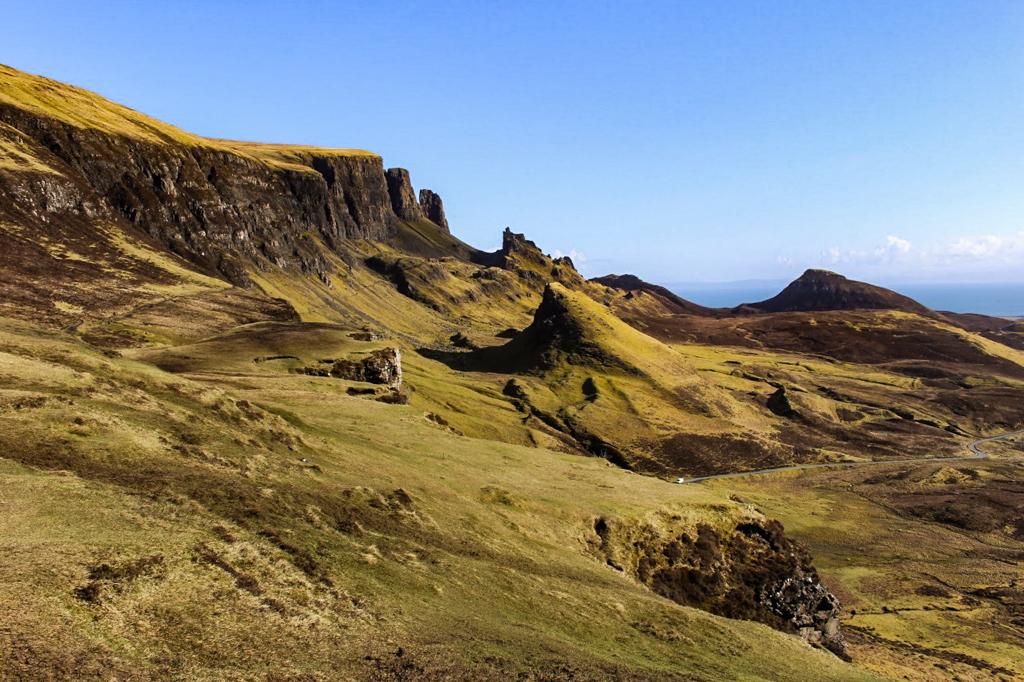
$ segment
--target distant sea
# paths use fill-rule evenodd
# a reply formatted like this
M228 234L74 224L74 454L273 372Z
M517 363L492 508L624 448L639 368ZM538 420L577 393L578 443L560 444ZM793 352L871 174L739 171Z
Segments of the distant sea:
M912 298L933 309L965 313L977 313L995 316L1024 317L1024 283L1014 284L910 284L882 285ZM686 299L708 307L732 307L743 303L758 302L772 297L786 286L786 281L759 281L714 283L682 283L668 286L672 291Z

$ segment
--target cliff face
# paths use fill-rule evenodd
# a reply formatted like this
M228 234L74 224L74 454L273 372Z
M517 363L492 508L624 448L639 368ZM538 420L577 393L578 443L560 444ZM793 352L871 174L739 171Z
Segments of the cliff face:
M427 219L435 224L446 232L450 233L450 230L441 197L430 189L421 189L419 195L419 204Z
M290 267L328 277L324 248L338 250L341 239L386 241L395 237L400 221L422 221L427 215L447 232L440 198L427 190L428 206L420 207L405 169L384 169L380 156L359 150L340 150L213 140L189 134L83 90L0 66L0 220L53 232L68 224L108 225L125 221L207 272L219 274L237 284L247 284L246 268Z
M403 168L389 168L386 173L387 183L392 209L396 215L404 220L411 221L424 219L424 213L416 199L408 171Z
M17 131L39 159L55 172L38 179L21 172L0 177L6 197L5 210L48 223L72 217L124 219L204 269L218 272L236 283L246 283L241 260L266 261L282 267L297 266L306 271L319 270L321 257L308 235L313 234L329 246L348 238L385 240L391 235L395 218L380 157L368 155L350 156L308 153L297 156L294 163L273 166L247 155L205 146L155 143L75 126L0 104L0 122Z

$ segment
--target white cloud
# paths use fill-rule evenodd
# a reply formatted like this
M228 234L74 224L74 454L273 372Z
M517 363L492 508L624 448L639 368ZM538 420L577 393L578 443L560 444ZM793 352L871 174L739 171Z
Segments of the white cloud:
M994 235L987 235L963 237L948 245L945 250L945 254L954 258L978 259L1011 257L1024 254L1024 232L1020 232L1015 235L1004 236Z
M943 275L956 276L969 274L983 277L989 274L1004 277L1024 278L1024 231L1005 234L969 234L952 239L919 245L897 235L889 235L875 247L849 249L836 246L821 251L815 263L832 266L837 269L876 274L889 274L905 276L926 275ZM796 260L787 256L778 258L780 262Z
M894 235L888 235L883 244L871 249L854 249L844 250L835 246L827 250L822 256L822 260L834 265L847 264L885 264L904 259L912 252L913 248L910 241Z
M567 256L572 260L575 265L579 265L587 262L587 258L585 254L572 248L568 253L563 253L560 249L555 249L553 254L554 258L559 258Z
M909 253L912 247L911 242L896 236L890 235L886 237L886 244L883 248L884 252L891 253L905 254Z

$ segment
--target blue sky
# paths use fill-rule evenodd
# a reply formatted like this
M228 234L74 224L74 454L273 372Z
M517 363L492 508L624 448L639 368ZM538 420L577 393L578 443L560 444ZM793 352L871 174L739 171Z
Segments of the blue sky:
M366 148L382 153L386 164L409 167L415 184L441 192L455 233L481 248L496 248L504 225L526 233L548 251L573 254L586 275L628 271L659 282L788 278L813 265L876 281L1024 281L1024 3L992 0L955 2L685 2L359 3L264 2L70 3L6 2L0 32L0 62L78 84L202 135Z

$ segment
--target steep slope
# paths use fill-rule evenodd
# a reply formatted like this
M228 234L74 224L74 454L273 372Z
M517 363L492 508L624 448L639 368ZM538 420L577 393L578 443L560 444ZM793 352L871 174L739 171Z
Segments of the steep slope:
M528 368L538 367L548 369L567 363L579 366L615 367L627 372L651 377L666 376L676 377L693 373L676 354L656 340L634 329L614 316L603 306L589 297L557 283L551 283L545 288L542 300L535 313L532 323L503 350L522 360Z
M898 310L926 315L931 313L926 307L907 297L881 287L848 279L831 271L809 269L774 297L761 302L745 304L739 307L736 311L784 312L871 309Z
M0 189L8 199L0 207L0 221L45 230L54 224L81 223L95 227L113 223L134 227L210 274L220 275L237 284L250 284L248 270L277 266L327 277L324 248L339 253L343 239L387 240L400 234L402 222L418 225L419 241L456 245L452 238L423 237L424 230L448 234L447 227L430 221L415 199L405 171L392 168L390 188L380 156L365 151L251 143L204 139L159 122L86 91L0 66ZM424 197L437 219L440 203L434 195Z
M767 466L784 462L899 458L958 452L965 433L1016 427L1024 418L1019 402L1024 394L1024 355L935 318L897 311L837 311L727 316L670 315L636 307L590 304L562 304L567 294L546 299L532 327L507 347L522 369L540 367L550 383L561 384L560 371L581 382L583 366L597 376L624 373L615 383L630 382L629 401L615 405L612 390L590 403L583 403L589 431L598 434L637 469L664 475ZM680 388L663 385L661 377L681 378L695 375L699 382ZM653 371L640 369L653 358L665 357L668 350L676 357ZM675 398L667 405L650 400L666 387ZM608 315L613 310L633 327L625 334L622 323ZM573 394L562 389L558 400L570 403ZM610 339L623 339L616 348Z
M703 373L684 354L622 322L609 309L586 294L553 282L546 288L531 325L504 346L480 350L464 356L463 368L515 374L505 389L520 410L568 434L588 452L607 458L621 466L670 478L704 469L711 470L738 465L754 468L800 457L792 446L778 442L778 425L759 392L742 391Z

